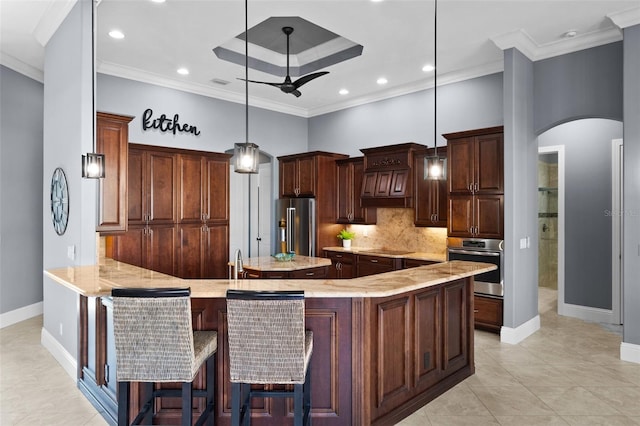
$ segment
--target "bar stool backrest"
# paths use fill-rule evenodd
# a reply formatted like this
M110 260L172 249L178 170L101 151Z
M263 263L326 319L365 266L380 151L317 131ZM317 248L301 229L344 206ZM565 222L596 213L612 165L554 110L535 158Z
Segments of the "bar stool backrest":
M191 312L190 289L177 288L157 289L112 289L117 381L160 382L189 382L194 379L196 372Z
M305 358L305 315L304 292L261 292L234 290L228 290L227 296L228 333L230 370L231 382L263 384L287 384L304 383L306 367Z

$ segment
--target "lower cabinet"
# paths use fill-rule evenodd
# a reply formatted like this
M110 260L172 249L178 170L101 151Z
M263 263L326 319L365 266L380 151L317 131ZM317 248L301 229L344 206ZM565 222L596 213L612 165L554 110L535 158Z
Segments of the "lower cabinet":
M474 312L475 328L499 333L503 323L503 299L501 298L487 296L483 296L476 294L474 297Z
M324 257L332 260L332 264L328 272L328 278L335 279L349 279L354 277L354 254L336 251L330 251L324 250Z
M393 258L381 256L363 255L359 253L356 257L356 277L360 277L398 270L403 268L402 262L402 258Z
M320 267L309 268L290 271L267 271L255 270L250 268L244 267L245 273L244 278L255 279L322 279L327 278L330 267L328 266L322 266Z
M411 268L421 266L429 265L433 264L438 263L437 261L421 260L404 258L403 261L403 269Z
M189 224L177 225L178 231L177 275L182 278L227 278L228 272L227 266L228 242L227 238L229 225L225 224Z
M128 231L113 237L113 258L119 261L170 275L176 275L177 266L176 251L177 236L176 227L172 224L162 225L130 226Z

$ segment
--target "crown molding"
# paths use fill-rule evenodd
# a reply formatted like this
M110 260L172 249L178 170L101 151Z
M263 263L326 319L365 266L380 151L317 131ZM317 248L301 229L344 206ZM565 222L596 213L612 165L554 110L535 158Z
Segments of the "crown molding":
M41 83L44 83L44 75L43 71L28 64L4 52L0 52L0 64Z
M617 12L611 13L606 15L615 25L621 29L640 24L640 7L635 8Z
M611 28L605 30L583 34L575 37L560 40L545 44L538 44L525 30L519 29L489 38L499 49L504 50L511 48L516 48L532 61L537 61L578 51L622 40L622 34L619 28Z
M176 80L130 67L123 66L107 62L100 62L97 67L97 72L99 73L155 85L181 91L218 99L230 102L241 104L245 104L245 97L244 93L237 93L200 84L192 83L188 83ZM284 104L253 97L255 98L250 98L250 106L302 117L308 117L306 109L294 107Z
M49 2L49 5L36 26L33 32L34 37L42 46L46 46L50 39L57 30L77 2L79 0L57 0Z

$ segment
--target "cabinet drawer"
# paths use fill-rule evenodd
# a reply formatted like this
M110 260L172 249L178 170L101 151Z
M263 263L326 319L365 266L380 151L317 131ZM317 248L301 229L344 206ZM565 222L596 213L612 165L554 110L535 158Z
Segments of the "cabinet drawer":
M349 253L329 251L325 251L325 257L331 259L333 263L334 262L339 262L343 264L353 264L354 260L354 255L353 253Z
M327 265L322 267L319 267L300 270L290 271L288 276L293 279L314 279L325 278L328 273L328 269Z
M437 263L439 262L433 261L424 260L410 259L405 259L407 258L403 259L403 267L404 269L433 264Z
M475 328L483 329L496 332L499 332L503 322L503 299L487 297L476 295L474 297L474 312Z

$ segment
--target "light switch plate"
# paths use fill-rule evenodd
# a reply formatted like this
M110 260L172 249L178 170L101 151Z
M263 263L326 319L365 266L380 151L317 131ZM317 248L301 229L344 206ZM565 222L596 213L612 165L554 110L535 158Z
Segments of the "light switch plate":
M75 260L75 246L73 245L67 247L67 255L70 260Z
M520 249L526 249L527 247L527 238L525 237L520 239Z

